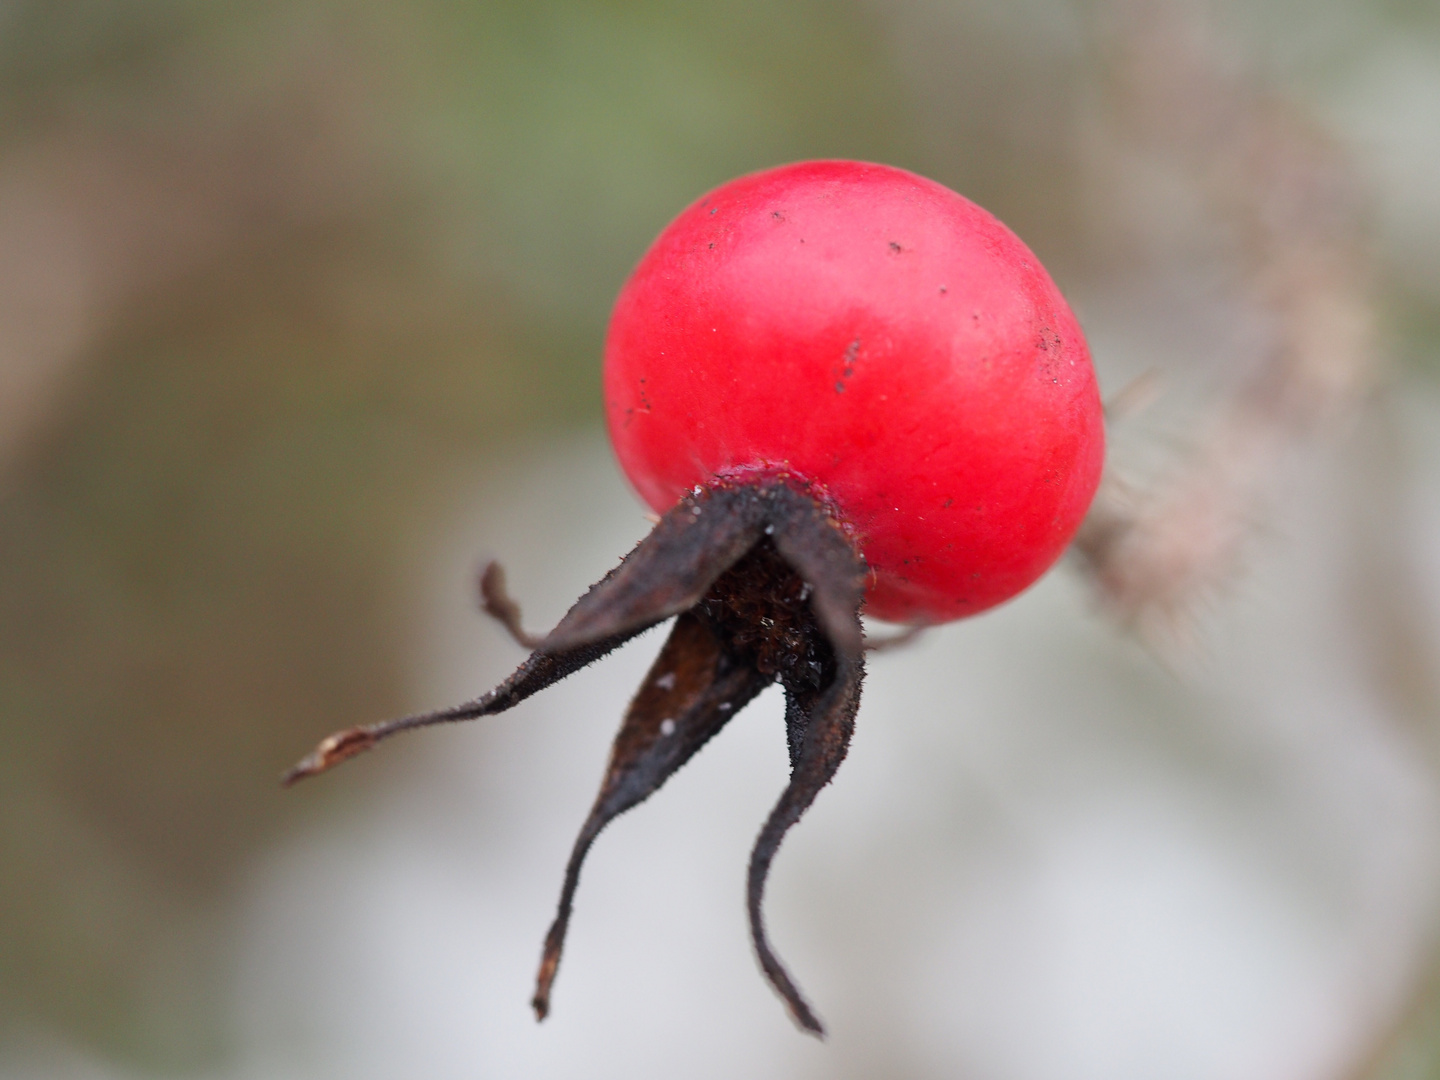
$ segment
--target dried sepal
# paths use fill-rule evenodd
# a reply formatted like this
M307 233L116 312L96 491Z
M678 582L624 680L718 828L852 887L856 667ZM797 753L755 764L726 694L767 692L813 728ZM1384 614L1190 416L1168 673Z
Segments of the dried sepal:
M492 691L475 700L448 708L374 724L346 729L328 736L309 754L282 777L282 785L287 786L325 771L399 733L444 723L465 721L502 712L600 658L647 628L652 622L596 641L579 644L561 653L552 654L543 647L534 652L513 674Z
M813 1034L824 1035L823 1027L770 945L763 921L763 892L771 864L785 833L800 820L822 788L830 782L847 753L860 698L864 662L857 657L839 662L834 679L821 694L809 695L787 693L787 733L791 745L792 771L790 782L762 828L751 855L747 877L747 905L754 948L765 975L781 996L797 1024Z
M616 568L587 592L508 680L482 697L456 707L335 733L285 776L286 784L323 771L401 731L499 713L597 659L649 627L677 615L675 626L625 716L595 803L572 848L555 920L548 932L532 1004L539 1019L547 1014L583 861L607 822L650 796L740 709L774 681L784 686L792 779L759 835L748 867L747 900L752 939L763 971L801 1028L820 1035L822 1027L768 942L761 911L766 874L782 839L833 776L849 746L863 675L864 640L859 618L867 570L848 537L822 503L780 479L723 483L688 494ZM492 563L480 578L483 608L522 643L535 640L521 629L520 611L505 591L503 573Z
M770 502L747 487L705 489L681 500L615 570L581 597L541 645L545 651L564 651L581 643L617 633L636 632L693 607L720 575L744 555L762 534Z
M591 663L643 631L693 605L707 587L752 545L763 527L760 504L733 491L719 491L715 500L706 494L684 500L604 578L584 594L516 672L488 694L461 705L334 733L281 778L285 786L322 772L403 731L497 714ZM480 581L485 610L515 636L519 628L519 610L504 592L503 576L493 562ZM719 501L719 511L705 517L703 504Z
M570 855L556 917L548 932L532 1004L539 1020L548 1014L550 990L562 952L582 863L596 837L609 821L647 798L719 731L730 718L773 680L727 652L705 620L689 612L680 615L667 641L630 706L614 742L602 787Z

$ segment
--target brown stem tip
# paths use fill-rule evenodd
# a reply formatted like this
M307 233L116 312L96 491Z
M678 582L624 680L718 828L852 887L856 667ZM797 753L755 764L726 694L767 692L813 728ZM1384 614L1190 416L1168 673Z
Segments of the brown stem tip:
M321 741L314 751L299 762L282 777L282 786L289 787L300 780L322 773L343 761L369 750L379 740L367 727L355 727L329 735Z

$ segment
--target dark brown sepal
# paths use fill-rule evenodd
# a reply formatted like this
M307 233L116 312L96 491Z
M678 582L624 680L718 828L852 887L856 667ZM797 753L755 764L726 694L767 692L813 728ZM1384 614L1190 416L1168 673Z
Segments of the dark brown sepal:
M859 618L859 610L864 597L866 568L849 539L819 503L787 487L780 487L775 495L774 544L781 557L798 573L811 592L805 598L819 623L819 627L837 653L858 657L863 649L863 632Z
M581 643L623 633L633 633L693 607L705 594L716 579L745 554L761 537L772 503L752 486L704 490L686 497L672 508L619 566L582 596L540 646L545 651L559 654Z
M789 784L761 830L752 852L747 877L747 905L753 942L760 965L800 1028L823 1037L823 1026L770 946L763 919L763 893L771 863L785 834L800 819L846 757L860 700L864 669L863 633L859 615L864 590L865 566L846 537L819 504L787 489L782 504L787 509L775 517L773 541L776 553L803 581L801 604L800 641L789 652L779 676L786 693L786 730L792 770Z
M786 832L801 819L821 789L830 782L847 752L860 699L864 661L858 658L840 661L834 679L807 709L804 696L787 691L787 731L792 753L792 774L789 784L761 830L752 852L747 877L747 905L753 942L762 970L785 1002L796 1024L812 1034L823 1036L824 1028L771 947L764 925L762 907L765 883L774 857Z
M285 786L318 774L400 732L500 713L591 663L643 631L692 606L715 579L744 554L760 536L769 502L747 489L724 489L684 498L609 574L584 594L516 672L488 694L458 706L333 733L281 778ZM504 590L503 572L493 563L483 572L480 584L483 608L521 642L531 638L520 629L520 611Z
M667 641L630 706L612 747L610 760L599 794L575 844L566 869L558 913L547 935L532 1005L539 1020L548 1014L550 991L561 955L582 863L596 837L610 820L647 798L694 755L734 714L774 680L726 652L706 621L689 612L680 615Z
M650 623L592 642L578 644L562 653L552 654L542 649L536 651L509 677L496 688L478 699L448 708L341 731L327 737L308 755L282 777L282 784L287 787L302 779L317 775L399 733L438 724L465 721L502 712L600 658L654 624Z

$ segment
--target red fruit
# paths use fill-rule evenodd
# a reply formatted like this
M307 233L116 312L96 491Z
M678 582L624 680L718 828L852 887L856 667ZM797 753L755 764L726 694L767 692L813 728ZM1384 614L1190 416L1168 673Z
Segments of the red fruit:
M1021 592L1055 561L1077 528L1097 486L1103 458L1102 412L1088 350L1077 321L1044 268L1020 240L988 212L939 184L892 166L824 160L785 166L736 179L694 203L661 233L622 290L611 321L605 356L605 398L611 438L627 476L655 511L669 510L684 493L722 477L784 471L800 478L831 505L857 542L871 571L866 611L892 621L936 623L974 614Z

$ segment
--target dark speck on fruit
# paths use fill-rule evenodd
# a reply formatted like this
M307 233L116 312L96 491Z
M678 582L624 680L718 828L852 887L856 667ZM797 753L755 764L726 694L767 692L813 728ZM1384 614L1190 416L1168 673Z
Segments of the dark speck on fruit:
M897 254L901 252L902 248L900 244L894 241L888 242L890 251Z

